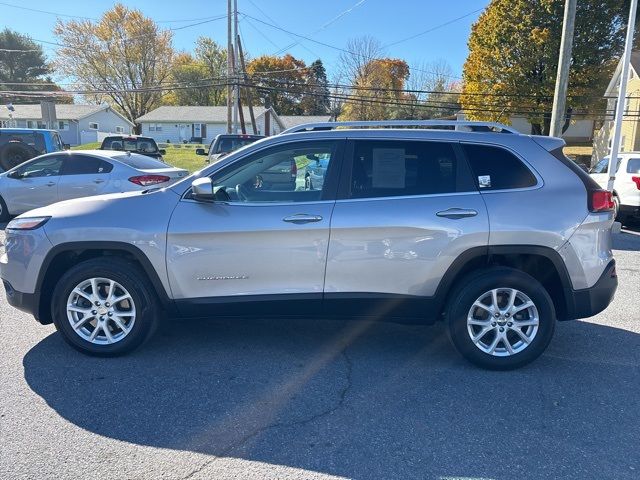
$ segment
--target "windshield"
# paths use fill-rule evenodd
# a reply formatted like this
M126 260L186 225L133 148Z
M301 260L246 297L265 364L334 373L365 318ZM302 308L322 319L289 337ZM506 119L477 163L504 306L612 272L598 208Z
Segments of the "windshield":
M104 140L102 145L102 149L109 150L120 150L133 152L150 153L158 153L158 148L154 139L150 138L133 138L111 137Z
M170 166L156 159L133 153L135 154L122 155L118 155L111 158L121 162L134 168L143 170L152 169L165 169Z
M258 139L252 138L223 137L218 140L213 153L219 154L220 153L228 153L236 150L242 147L252 143Z

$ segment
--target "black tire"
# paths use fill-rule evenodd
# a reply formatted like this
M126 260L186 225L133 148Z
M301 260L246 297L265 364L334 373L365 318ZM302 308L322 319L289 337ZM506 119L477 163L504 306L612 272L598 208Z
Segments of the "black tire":
M447 309L448 332L453 345L470 362L483 368L494 370L510 370L526 365L539 357L547 347L552 337L555 328L556 318L553 302L545 288L534 278L519 270L503 267L494 267L469 275L457 284L449 298ZM473 341L467 325L467 318L474 303L484 294L494 289L508 288L520 291L532 301L537 309L539 322L537 332L529 344L521 350L508 356L495 356L480 349ZM505 326L504 330L514 339L515 332ZM500 342L501 348L506 351L505 342ZM492 330L486 334L491 341ZM508 320L500 316L501 323ZM468 327L481 329L483 327ZM496 325L500 329L500 322Z
M148 339L155 332L158 322L157 298L147 277L136 264L123 259L110 257L87 260L76 265L70 269L60 278L53 293L52 308L52 314L55 326L67 343L77 350L88 355L108 357L122 355L132 351ZM67 302L72 291L82 282L92 278L104 278L113 280L126 289L132 298L136 313L135 321L129 333L116 343L97 345L81 337L73 328L67 316Z
M5 203L3 198L0 195L0 223L2 223L6 222L10 219L10 215L8 211L6 203Z
M614 207L614 220L618 221L622 223L624 219L625 220L620 213L620 201L617 195L613 195Z
M37 156L37 151L29 145L16 141L11 141L0 148L0 166L6 171L28 160Z

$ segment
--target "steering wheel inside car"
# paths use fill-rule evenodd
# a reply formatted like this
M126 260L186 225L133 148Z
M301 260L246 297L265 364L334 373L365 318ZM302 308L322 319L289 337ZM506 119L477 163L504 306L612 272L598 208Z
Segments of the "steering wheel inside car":
M240 201L248 201L249 199L249 191L245 186L241 184L237 184L235 188L236 193Z

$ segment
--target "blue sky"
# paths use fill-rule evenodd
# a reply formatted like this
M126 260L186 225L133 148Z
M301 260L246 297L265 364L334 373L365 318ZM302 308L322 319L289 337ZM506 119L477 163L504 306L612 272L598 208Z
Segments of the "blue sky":
M467 40L471 26L490 0L401 0L397 1L379 0L321 0L316 1L294 0L238 0L238 10L263 21L327 44L344 48L348 39L364 35L370 35L380 40L383 45L391 44L454 20L449 24L412 39L388 46L385 50L388 56L403 58L411 65L443 59L449 63L456 75L460 75L467 52ZM57 41L52 32L56 19L55 15L13 8L7 5L15 5L57 13L95 18L113 6L113 2L101 0L80 1L57 1L31 0L27 3L14 0L0 1L0 26L11 28L39 40ZM335 68L340 51L302 39L270 27L250 18L241 16L240 31L247 51L254 57L263 54L273 54L297 41L298 44L289 48L289 53L309 63L319 57L323 60L330 75ZM122 2L131 7L138 8L166 28L175 28L226 13L226 0L182 0L176 1L152 0ZM226 23L224 19L174 31L174 45L177 49L190 51L196 38L201 35L207 35L221 43L226 43ZM44 45L49 58L55 54L55 47ZM324 26L349 8L353 9L329 25Z

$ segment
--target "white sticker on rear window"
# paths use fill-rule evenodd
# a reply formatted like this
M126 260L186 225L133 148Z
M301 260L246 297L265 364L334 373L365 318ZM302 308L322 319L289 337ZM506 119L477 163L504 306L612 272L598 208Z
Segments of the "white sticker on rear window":
M480 188L487 188L491 187L491 176L489 175L481 175L483 176L478 176L478 183Z
M372 177L372 188L405 188L406 167L405 166L405 150L400 148L373 148L373 154Z

